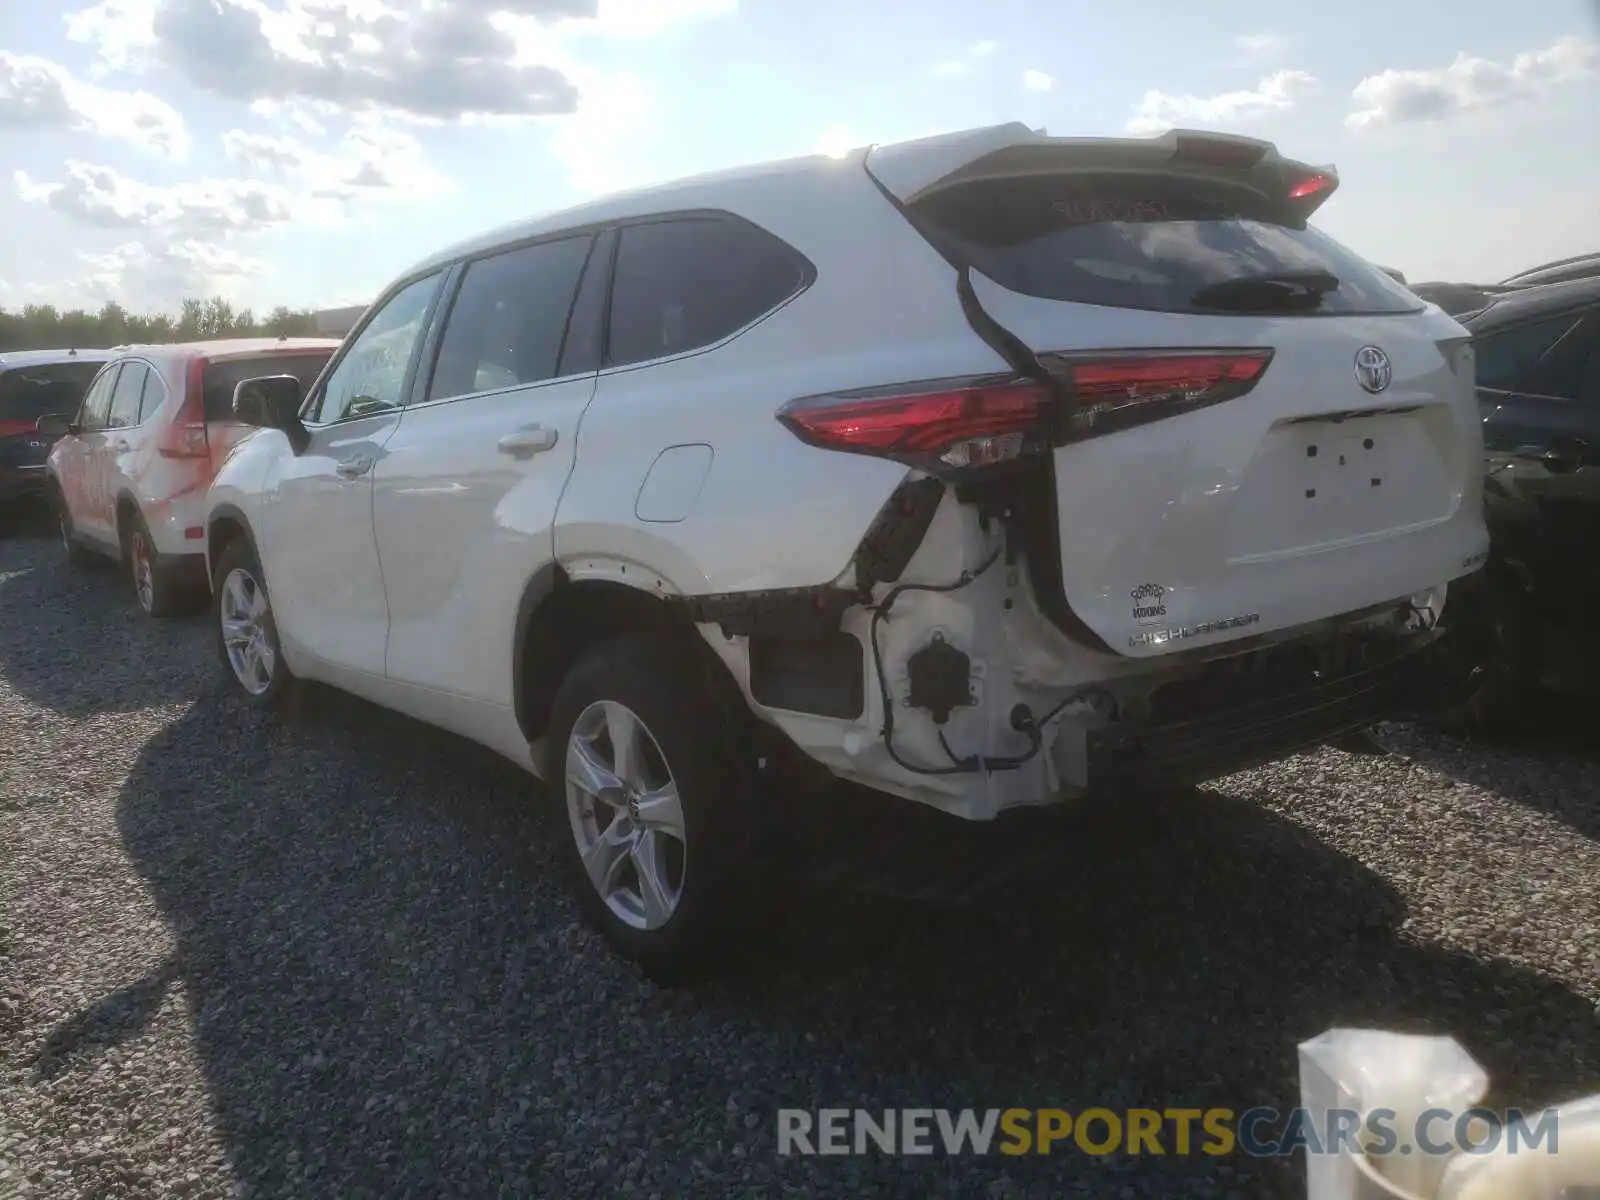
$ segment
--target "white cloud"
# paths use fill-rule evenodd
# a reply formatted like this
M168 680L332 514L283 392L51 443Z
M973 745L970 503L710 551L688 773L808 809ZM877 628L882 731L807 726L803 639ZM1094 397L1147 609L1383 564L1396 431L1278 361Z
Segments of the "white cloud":
M1289 39L1280 34L1271 32L1259 32L1250 34L1239 35L1233 38L1233 44L1238 51L1241 63L1252 63L1276 57L1285 52L1289 45Z
M221 135L226 156L260 177L279 177L296 185L298 190L315 201L344 201L384 199L411 202L451 191L452 184L429 165L416 137L379 121L367 119L355 121L331 150L321 150L294 137L230 130Z
M1391 124L1448 119L1494 105L1533 98L1550 87L1592 75L1600 62L1600 43L1567 36L1541 51L1516 55L1509 65L1460 53L1448 67L1431 70L1389 70L1362 79L1351 94L1356 109L1346 117L1346 125L1362 130Z
M959 60L948 60L935 65L932 72L937 76L943 78L960 78L971 74L973 69L970 63Z
M239 101L331 106L348 112L385 111L424 121L448 121L474 116L525 118L574 112L580 99L573 77L557 61L565 44L591 38L651 38L677 23L736 11L737 0L351 0L103 0L68 17L69 36L96 46L105 62L120 69L174 70L192 86Z
M1044 92L1052 89L1054 82L1053 78L1045 72L1034 69L1030 69L1023 72L1022 79L1024 86L1030 90Z
M1146 93L1125 125L1126 131L1133 134L1154 134L1174 127L1195 126L1226 126L1247 123L1273 112L1289 109L1317 91L1318 83L1314 76L1304 71L1284 70L1262 78L1255 89L1234 91L1207 97L1167 94L1154 89Z
M148 230L187 238L263 231L293 220L303 209L298 197L284 186L257 180L203 178L166 186L146 184L130 178L110 167L69 160L64 166L61 182L38 183L20 169L14 175L17 193L24 201L44 204L59 213L91 226Z
M998 42L991 40L982 40L972 44L969 48L969 53L974 56L981 57L993 54L998 47Z
M111 299L134 311L172 310L181 297L218 295L237 301L242 285L266 270L261 260L213 244L190 239L164 243L148 239L125 243L104 254L78 254L83 270L77 277L50 286L47 293L54 302L96 308Z
M181 161L189 152L189 138L183 119L171 105L144 91L114 91L77 79L64 68L45 58L0 52L0 128L42 129L70 129L128 142L144 150Z

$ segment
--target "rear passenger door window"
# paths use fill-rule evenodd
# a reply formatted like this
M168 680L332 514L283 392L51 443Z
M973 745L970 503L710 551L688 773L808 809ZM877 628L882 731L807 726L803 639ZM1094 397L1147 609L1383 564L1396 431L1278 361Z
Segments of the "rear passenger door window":
M111 429L125 429L137 425L140 420L140 404L149 369L141 362L131 361L124 364L113 391L106 426Z
M732 216L682 216L623 227L614 272L606 363L619 366L683 353L711 345L748 326L796 293L808 281L809 265L799 253L768 232Z
M594 238L588 235L531 245L469 263L445 324L426 398L431 401L545 381L556 376L574 299Z
M121 366L113 365L105 370L96 380L86 395L77 420L80 430L84 432L94 432L105 428L113 390Z

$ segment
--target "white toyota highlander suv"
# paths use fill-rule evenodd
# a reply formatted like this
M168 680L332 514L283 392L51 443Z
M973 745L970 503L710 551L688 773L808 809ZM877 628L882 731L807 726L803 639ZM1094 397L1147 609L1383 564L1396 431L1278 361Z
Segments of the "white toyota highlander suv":
M288 375L240 384L237 411L265 428L237 446L208 493L207 548L222 659L243 695L271 704L300 677L325 681L486 744L544 777L583 909L622 953L661 973L704 961L749 879L775 772L805 764L972 820L1075 796L1209 779L1357 728L1394 709L1421 668L1450 581L1477 569L1487 551L1472 353L1463 327L1306 223L1338 180L1255 139L1180 131L1144 140L1061 139L1009 125L706 176L625 194L497 231L422 261L378 298L306 395Z

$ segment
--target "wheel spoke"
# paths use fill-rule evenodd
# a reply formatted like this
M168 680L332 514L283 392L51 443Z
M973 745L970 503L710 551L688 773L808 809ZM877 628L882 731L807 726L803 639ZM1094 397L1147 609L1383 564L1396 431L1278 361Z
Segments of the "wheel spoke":
M614 808L621 804L625 787L615 772L601 760L591 741L575 737L570 741L567 759L567 779L586 794Z
M639 822L646 828L673 838L681 843L686 842L683 809L675 783L670 782L663 787L646 792L638 801Z
M251 579L248 594L248 613L253 618L260 618L266 610L266 598L264 592L259 583Z
M620 704L608 702L604 706L606 725L612 746L615 775L626 785L636 789L644 787L642 752L640 745L638 722L631 710Z
M628 861L630 842L628 838L618 832L620 822L614 820L582 855L584 867L593 885L602 898L607 897L615 890L616 877L622 865Z
M248 600L245 593L242 573L234 572L227 580L225 591L228 602L233 615L240 618L250 615Z
M667 883L664 863L658 833L644 829L635 841L632 848L632 857L639 886L639 894L647 927L655 928L665 923L671 916L674 906L671 890Z
M249 644L254 632L250 623L246 621L224 617L221 621L224 644L231 646L244 646Z

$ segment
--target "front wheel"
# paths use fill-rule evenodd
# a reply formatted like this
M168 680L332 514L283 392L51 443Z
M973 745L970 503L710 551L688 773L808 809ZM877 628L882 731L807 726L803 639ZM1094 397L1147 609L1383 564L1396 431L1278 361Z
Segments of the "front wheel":
M749 789L754 761L725 709L688 657L657 637L638 636L606 642L584 655L562 684L553 705L547 780L552 823L580 910L616 950L660 982L680 982L706 971L735 943L747 911L744 885L750 865Z
M285 701L299 683L284 660L268 593L259 561L250 545L241 538L227 545L219 556L213 574L213 608L218 650L226 678L249 703L262 707L276 707Z
M56 521L59 539L64 559L70 566L79 567L91 563L95 557L79 542L69 506L60 487L52 484L49 494L51 508Z

